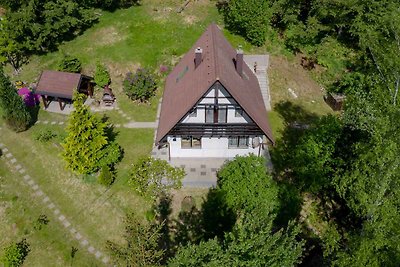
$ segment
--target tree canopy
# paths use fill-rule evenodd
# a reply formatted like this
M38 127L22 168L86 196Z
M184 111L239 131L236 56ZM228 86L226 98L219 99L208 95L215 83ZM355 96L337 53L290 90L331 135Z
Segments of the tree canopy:
M189 245L178 250L177 255L170 261L169 266L272 266L293 266L301 261L303 242L296 240L299 233L299 227L292 222L286 228L276 229L275 221L279 206L278 187L267 172L264 158L251 155L246 157L236 157L233 161L226 163L218 173L218 185L216 189L223 194L226 205L232 209L237 218L233 229L225 234L223 240L212 239L195 244Z

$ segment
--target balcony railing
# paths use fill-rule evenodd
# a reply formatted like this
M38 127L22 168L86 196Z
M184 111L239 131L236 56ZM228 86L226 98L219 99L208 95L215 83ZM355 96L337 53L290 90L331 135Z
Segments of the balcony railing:
M263 135L263 133L257 125L253 123L189 123L182 123L177 125L170 131L168 135L179 136L196 136L209 137L242 136L246 135L250 136L255 135Z

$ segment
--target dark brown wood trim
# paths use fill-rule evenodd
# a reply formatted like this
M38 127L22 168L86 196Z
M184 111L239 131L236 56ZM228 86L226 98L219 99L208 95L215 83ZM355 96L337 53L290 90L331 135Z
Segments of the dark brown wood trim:
M243 124L239 123L207 123L203 124L197 123L182 123L175 126L167 135L184 136L200 136L209 137L218 136L222 137L229 136L240 136L247 135L252 136L263 135L262 131L256 124L252 123Z

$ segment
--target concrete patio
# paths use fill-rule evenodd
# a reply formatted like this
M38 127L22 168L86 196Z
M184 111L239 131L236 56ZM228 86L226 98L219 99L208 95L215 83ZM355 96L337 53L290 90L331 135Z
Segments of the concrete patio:
M217 172L223 164L227 161L232 160L232 158L173 158L169 159L168 151L168 147L164 147L160 149L154 146L151 154L153 157L165 160L169 162L172 166L177 167L181 167L185 169L186 175L183 181L183 187L191 187L206 188L215 187L217 183ZM272 165L268 149L264 149L266 150L262 150L263 155L266 159L266 165L269 170L272 170Z
M65 106L63 110L60 109L60 106L58 101L51 101L48 105L47 109L43 107L43 109L49 112L57 113L60 114L69 115L74 109L73 104L71 103L61 103ZM85 105L90 106L94 99L93 99L89 97L85 100ZM43 103L40 104L43 105Z

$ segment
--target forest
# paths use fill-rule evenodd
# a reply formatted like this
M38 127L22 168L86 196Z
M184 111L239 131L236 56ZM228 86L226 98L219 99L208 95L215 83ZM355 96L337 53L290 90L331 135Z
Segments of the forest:
M400 221L399 178L399 114L398 93L400 81L400 5L398 1L356 0L345 1L341 0L308 1L296 0L256 1L233 0L219 2L219 7L224 16L226 27L243 36L255 45L261 45L274 34L279 36L287 48L296 53L303 53L305 58L328 69L320 81L329 91L343 93L347 96L344 112L338 116L319 117L308 130L287 130L272 152L276 179L292 185L301 192L306 192L319 197L323 206L322 211L330 228L321 237L323 265L342 266L396 266L400 263L399 238Z
M191 209L182 214L181 221L188 223L175 229L174 242L163 239L168 233L163 215L163 202L169 198L159 199L159 211L151 217L149 225L144 225L135 218L127 216L126 239L127 247L119 247L111 242L107 244L111 252L128 266L343 266L400 266L400 112L399 96L400 76L400 3L396 0L214 0L228 31L243 37L254 46L263 46L267 40L279 40L290 53L303 55L305 69L313 69L319 66L326 69L317 79L329 92L346 94L344 112L318 117L307 128L286 128L271 151L274 170L272 174L267 173L262 160L254 156L239 157L225 165L218 173L218 186L209 192L200 210ZM43 54L57 49L59 44L80 34L96 22L99 10L112 10L140 4L137 0L87 0L78 2L70 0L0 0L0 6L7 7L8 11L0 22L0 63L11 65L16 75L31 55ZM309 233L298 219L304 195L319 200L318 213L326 225L322 233ZM287 113L293 112L288 105ZM314 114L301 114L308 117Z

